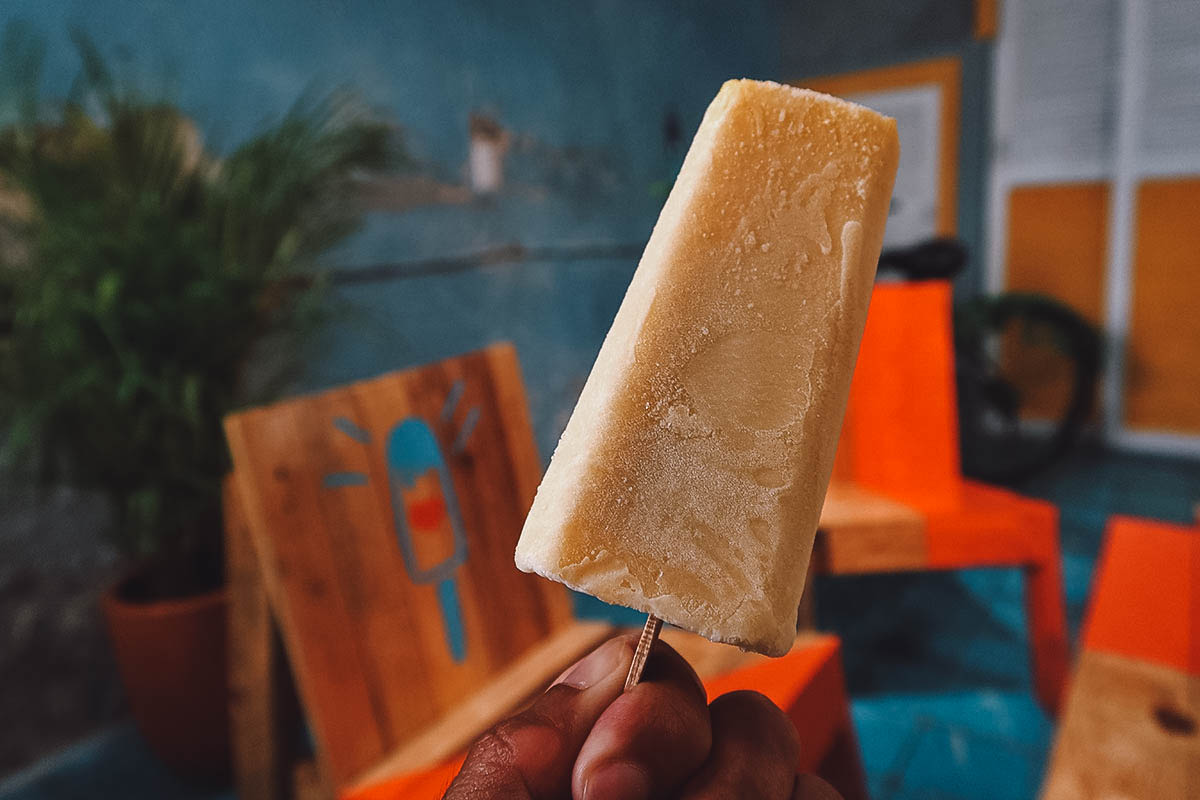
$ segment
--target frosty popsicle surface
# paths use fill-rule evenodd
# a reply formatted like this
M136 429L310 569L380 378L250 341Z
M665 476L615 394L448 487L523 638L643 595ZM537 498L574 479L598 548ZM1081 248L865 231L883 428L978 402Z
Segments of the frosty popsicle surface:
M728 81L709 106L535 499L516 549L516 565L608 602L635 608L707 637L771 655L783 655L794 640L799 603L868 306L898 159L895 121L862 107L822 94L768 82Z

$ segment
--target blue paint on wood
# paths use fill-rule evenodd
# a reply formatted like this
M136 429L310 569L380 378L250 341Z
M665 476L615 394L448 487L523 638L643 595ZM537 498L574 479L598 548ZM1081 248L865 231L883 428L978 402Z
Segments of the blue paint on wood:
M455 662L462 662L466 656L466 641L460 600L456 582L453 577L439 582L437 589L447 644L452 657Z
M416 418L407 418L392 429L388 437L386 456L389 472L395 531L409 577L416 583L436 583L451 577L456 569L467 560L467 537L450 472L432 432L423 420ZM437 479L447 514L451 523L453 542L453 552L444 562L423 568L418 561L412 537L414 532L409 529L406 512L407 492L415 487L418 478L432 473Z
M447 423L452 419L457 406L465 390L465 381L461 378L454 381L443 405L440 417L441 423Z
M393 479L400 482L405 488L412 488L419 477L431 470L438 472L446 468L435 435L423 419L411 417L405 419L391 429L387 437L386 460Z
M337 489L355 486L365 486L368 482L368 477L365 473L359 472L346 471L344 472L334 472L324 475L322 481L322 486L327 489Z
M465 658L466 644L454 574L467 558L467 537L451 474L435 436L427 423L422 419L410 417L403 420L391 429L387 437L386 451L395 533L408 577L416 584L437 584L443 625L451 655L457 662ZM408 495L420 478L431 474L436 477L446 512L451 525L452 553L445 561L426 567L418 562L413 535L429 536L429 532L416 532L409 527L406 510Z
M452 445L452 452L456 454L461 453L465 450L471 436L480 418L481 412L480 408L476 406L469 409L465 418L463 424Z
M333 427L358 442L364 444L370 444L370 434L352 421L345 417L335 417L333 421Z

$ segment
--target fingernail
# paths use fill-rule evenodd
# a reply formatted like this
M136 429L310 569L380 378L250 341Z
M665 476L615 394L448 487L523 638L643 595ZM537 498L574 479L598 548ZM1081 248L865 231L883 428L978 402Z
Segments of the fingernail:
M614 640L606 643L580 661L557 682L581 689L589 688L605 678L623 665L624 649L619 641Z
M631 763L618 761L599 766L586 780L583 794L584 800L645 800L650 797L650 787L646 772Z

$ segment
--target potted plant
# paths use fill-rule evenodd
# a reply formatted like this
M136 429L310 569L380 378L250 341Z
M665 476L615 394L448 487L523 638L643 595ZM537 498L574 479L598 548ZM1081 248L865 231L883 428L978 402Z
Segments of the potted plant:
M219 775L226 765L225 598L222 588L221 484L229 465L220 419L236 405L261 401L287 372L288 358L274 359L269 370L255 354L288 352L318 321L317 256L352 232L360 218L351 194L358 170L382 168L389 159L390 131L341 94L298 103L281 122L222 157L206 149L192 123L174 106L141 93L130 80L117 81L86 37L75 36L83 67L71 99L52 108L38 96L39 48L6 35L6 64L20 64L27 75L17 117L0 129L0 443L5 461L41 478L100 490L110 501L114 518L107 534L132 565L127 577L104 593L102 602L131 711L152 747L171 765L193 775Z

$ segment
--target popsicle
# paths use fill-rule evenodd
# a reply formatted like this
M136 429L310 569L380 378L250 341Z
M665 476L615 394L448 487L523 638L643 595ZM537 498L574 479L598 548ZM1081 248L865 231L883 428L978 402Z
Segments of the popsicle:
M796 635L797 613L868 306L899 156L895 121L863 107L822 94L768 82L735 80L726 82L708 108L532 505L516 549L516 565L611 603L627 606L718 641L775 656L787 653Z

